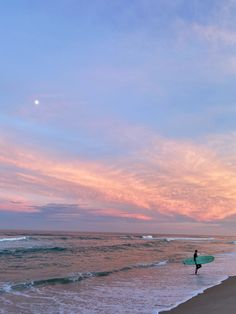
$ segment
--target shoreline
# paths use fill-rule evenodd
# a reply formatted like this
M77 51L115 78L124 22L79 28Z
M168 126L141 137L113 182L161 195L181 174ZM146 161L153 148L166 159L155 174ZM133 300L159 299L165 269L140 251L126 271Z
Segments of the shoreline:
M236 291L236 276L231 276L223 281L217 285L208 288L201 293L190 299L180 304L176 307L170 310L164 311L160 311L159 314L199 314L199 312L211 314L223 314L221 313L233 314L235 313L236 303L236 297L235 299Z

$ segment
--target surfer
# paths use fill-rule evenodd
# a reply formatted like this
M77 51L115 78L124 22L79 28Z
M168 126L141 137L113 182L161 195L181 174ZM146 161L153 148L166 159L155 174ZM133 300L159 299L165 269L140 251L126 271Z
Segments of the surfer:
M197 264L197 260L196 260L198 256L197 252L198 254L198 252L196 249L195 252L193 256L194 261L196 266L195 273L196 275L197 273L199 268L203 267L202 266L201 264Z

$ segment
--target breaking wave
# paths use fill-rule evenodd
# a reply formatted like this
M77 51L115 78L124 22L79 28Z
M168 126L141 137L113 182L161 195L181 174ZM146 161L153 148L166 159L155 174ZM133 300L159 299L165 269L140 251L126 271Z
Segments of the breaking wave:
M147 240L160 240L169 242L172 241L212 241L216 239L212 237L202 238L204 237L154 237L151 235L144 235L140 238ZM236 241L235 242L236 244Z
M154 239L152 235L144 235L143 234L142 239Z
M164 261L148 263L141 263L139 264L131 265L118 269L111 270L107 271L89 272L77 273L70 276L58 277L49 278L36 280L33 280L21 283L9 284L11 283L6 283L0 288L0 292L3 293L8 293L12 291L27 289L34 287L41 286L50 285L63 284L67 284L77 282L93 277L99 277L108 276L115 273L132 270L133 269L138 269L156 267L165 265L169 262L166 260Z
M0 238L0 242L14 241L18 241L27 240L30 238L26 236L22 236L20 237L14 237Z

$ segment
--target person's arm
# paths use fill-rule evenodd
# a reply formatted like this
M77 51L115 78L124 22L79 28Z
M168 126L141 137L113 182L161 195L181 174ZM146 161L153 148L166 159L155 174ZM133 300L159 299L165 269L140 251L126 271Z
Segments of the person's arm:
M194 261L196 265L197 263L196 262L197 254L195 252L193 259L194 257Z

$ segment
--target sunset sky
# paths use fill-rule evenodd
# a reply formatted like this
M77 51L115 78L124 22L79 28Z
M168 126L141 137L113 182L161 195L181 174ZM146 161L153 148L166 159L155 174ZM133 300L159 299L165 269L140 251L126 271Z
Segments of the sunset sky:
M213 234L236 234L236 0L49 0L34 1L28 0L12 0L0 2L0 36L1 40L0 59L1 68L0 88L0 229L36 229L157 233Z

